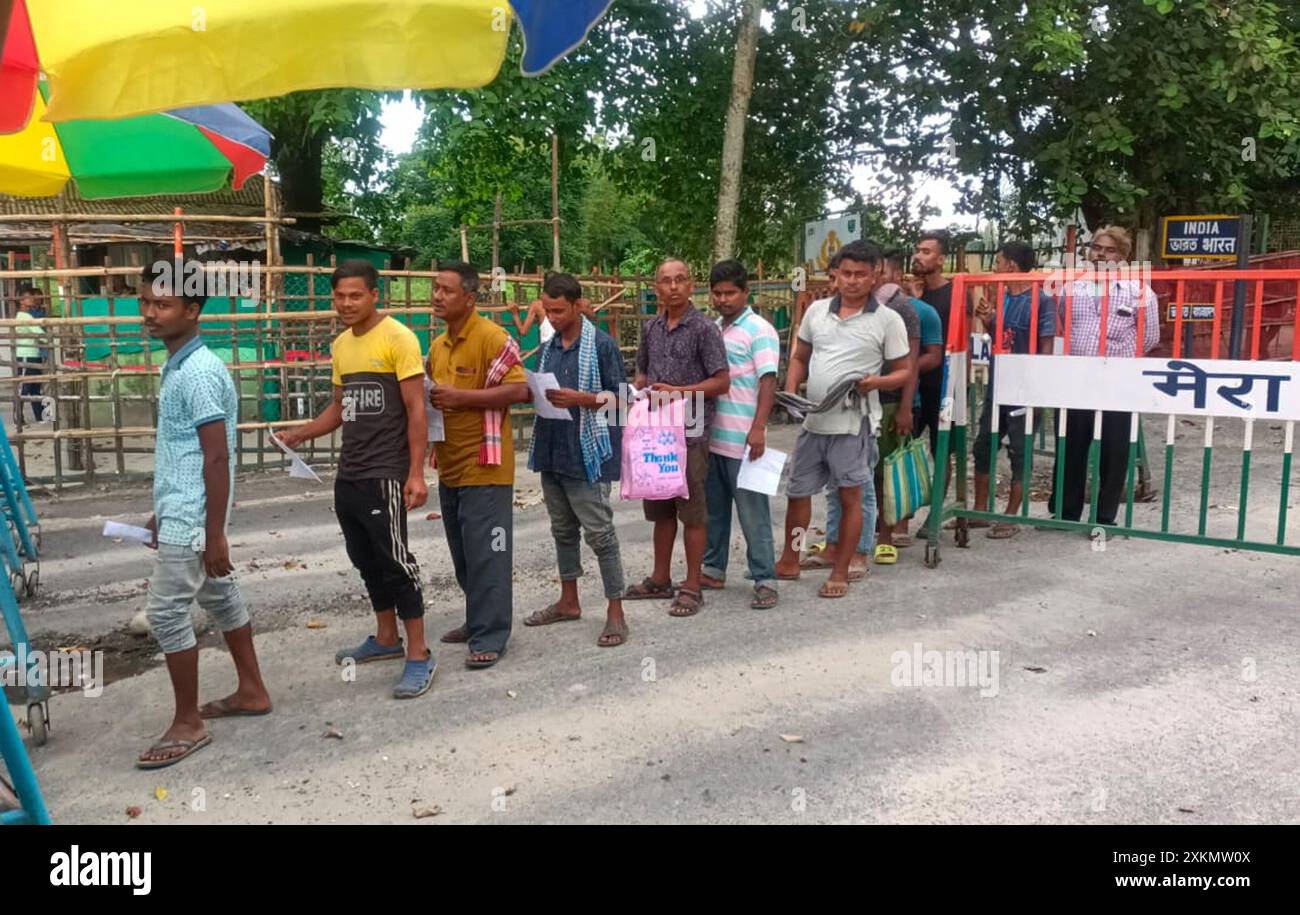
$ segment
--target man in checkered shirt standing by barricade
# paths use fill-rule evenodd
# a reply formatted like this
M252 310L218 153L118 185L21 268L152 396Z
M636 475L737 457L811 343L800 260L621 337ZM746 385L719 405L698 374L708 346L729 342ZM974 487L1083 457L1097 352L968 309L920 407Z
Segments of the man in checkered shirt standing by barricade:
M1076 279L1069 284L1070 296L1061 295L1062 321L1067 321L1065 310L1068 306L1068 354L1078 356L1143 357L1159 344L1160 328L1157 296L1133 264L1127 263L1133 247L1128 231L1109 225L1094 233L1089 256L1098 273L1095 277ZM1114 524L1125 486L1128 447L1133 416L1130 412L1104 411L1101 422L1099 485L1097 523L1105 525ZM1064 474L1061 509L1062 520L1079 521L1084 509L1090 444L1094 434L1094 411L1069 410L1065 421ZM1054 484L1049 506L1054 509L1057 497ZM1105 309L1105 344L1102 348L1103 305Z

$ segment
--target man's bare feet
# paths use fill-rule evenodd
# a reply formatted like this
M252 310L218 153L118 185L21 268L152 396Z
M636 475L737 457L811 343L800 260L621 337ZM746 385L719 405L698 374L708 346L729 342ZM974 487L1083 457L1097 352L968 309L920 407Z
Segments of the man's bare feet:
M784 553L775 566L776 576L778 580L792 581L800 579L800 564L797 556L789 557Z

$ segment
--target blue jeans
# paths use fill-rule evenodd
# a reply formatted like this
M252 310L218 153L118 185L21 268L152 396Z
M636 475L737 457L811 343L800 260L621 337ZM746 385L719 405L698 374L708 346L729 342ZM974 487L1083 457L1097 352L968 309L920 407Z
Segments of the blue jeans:
M746 577L754 582L755 589L762 586L776 589L775 552L769 498L765 494L738 488L737 481L741 459L727 457L710 452L706 494L708 510L707 546L702 569L705 575L720 580L725 580L730 548L733 502L746 541L748 568Z
M869 480L862 488L862 532L859 539L857 552L870 557L874 548L877 511L876 493L873 482ZM832 488L827 491L827 541L829 545L838 545L841 508L838 490ZM878 459L876 438L871 435L868 459L869 476L874 477L874 472Z
M583 576L579 539L582 534L597 557L606 599L611 600L621 599L625 589L623 563L610 498L611 484L607 482L592 483L544 470L540 475L545 503L549 513L561 582L576 580Z

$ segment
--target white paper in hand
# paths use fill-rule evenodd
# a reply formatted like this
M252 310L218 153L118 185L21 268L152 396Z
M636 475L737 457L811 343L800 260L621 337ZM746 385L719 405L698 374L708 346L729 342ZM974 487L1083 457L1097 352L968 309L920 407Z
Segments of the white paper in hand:
M319 483L321 481L319 477L301 458L294 456L291 462L289 473L292 478L305 479L311 480Z
M302 460L298 454L288 447L276 436L274 432L270 432L269 435L273 443L283 451L291 460L289 473L292 478L312 480L319 483L321 481L317 474Z
M132 541L147 544L153 541L153 532L143 527L106 520L103 531L103 536L111 539Z
M568 409L557 407L551 403L545 395L546 390L559 390L560 386L555 375L549 372L537 373L526 371L527 382L533 398L533 403L537 416L541 418L571 421L572 417Z
M769 448L756 460L751 461L749 457L750 449L746 446L737 481L737 487L771 496L777 495L782 472L787 459L786 453Z
M444 415L441 409L432 406L429 400L429 396L435 386L426 374L424 378L425 404L427 427L427 442L445 442L445 434Z

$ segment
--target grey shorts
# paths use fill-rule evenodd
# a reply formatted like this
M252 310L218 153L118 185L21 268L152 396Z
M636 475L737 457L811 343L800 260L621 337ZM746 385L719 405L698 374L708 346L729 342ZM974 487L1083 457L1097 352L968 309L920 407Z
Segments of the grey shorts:
M874 470L874 442L869 418L864 417L858 434L826 435L802 430L795 444L787 493L789 498L808 498L818 493L829 484L836 489L858 487L871 484Z
M249 615L233 576L217 579L207 577L201 554L189 546L159 544L153 573L149 580L146 614L153 634L166 654L181 652L195 647L197 643L190 610L195 601L205 610L210 620L226 633L249 623Z

